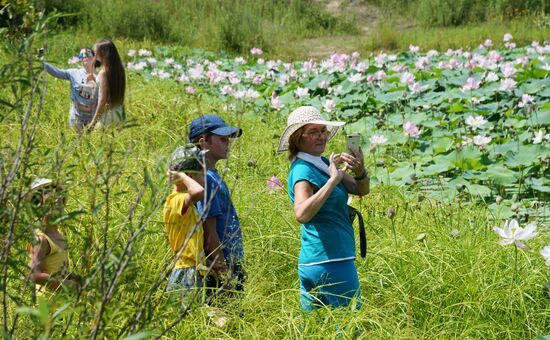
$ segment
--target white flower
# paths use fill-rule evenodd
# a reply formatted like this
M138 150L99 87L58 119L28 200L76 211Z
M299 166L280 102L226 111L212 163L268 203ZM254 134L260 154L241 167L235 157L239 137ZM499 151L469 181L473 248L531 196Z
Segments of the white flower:
M409 47L409 51L413 53L415 53L419 52L420 48L417 46L410 44Z
M534 98L528 94L523 94L521 100L522 101L518 103L518 107L522 108L523 107L528 105L526 104L532 103L534 102Z
M486 47L490 47L494 44L493 43L491 39L486 39L484 43L484 46Z
M527 241L537 236L538 234L536 231L536 225L532 223L527 225L525 228L521 228L515 218L510 221L506 220L504 228L493 227L493 229L499 236L504 238L497 243L504 245L508 245L514 243L518 247L524 249L529 248L521 241Z
M548 140L550 136L549 134L545 135L544 136L544 132L542 130L538 130L540 131L536 132L534 138L532 139L532 143L534 144L538 144L542 143L543 139L547 139Z
M242 57L237 57L233 60L238 64L246 64L246 60Z
M140 49L138 52L138 55L141 56L145 56L147 57L152 56L152 52L148 50L144 49Z
M369 140L371 144L376 146L385 144L388 140L384 135L373 135Z
M130 50L129 50L127 55L131 57L135 56L136 52L136 50L132 49Z
M357 73L348 77L348 80L353 83L357 83L361 81L363 78L361 73Z
M323 105L323 108L328 112L332 112L334 109L336 104L334 100L330 99L327 99Z
M486 76L485 77L485 81L490 82L498 81L499 79L498 75L496 73L492 72L488 72Z
M483 116L477 115L479 116L468 116L465 121L465 123L471 127L473 129L479 129L485 124L489 121L485 120Z
M309 96L309 89L305 88L298 87L294 92L297 97L300 98L304 98Z
M540 254L542 255L545 260L545 264L548 266L550 266L550 246L545 246L544 248L540 250Z
M167 65L171 65L176 61L172 58L165 58L164 60L164 64L165 62Z
M155 58L151 57L150 57L145 60L151 65L155 65L157 64L157 60Z
M505 35L504 33L503 40L505 42L511 42L509 41L513 40L513 36L509 33L506 33Z
M474 144L482 148L484 148L489 144L492 139L493 138L489 136L489 137L478 135L476 136L474 136L473 141Z
M517 83L513 79L507 78L501 81L501 85L499 89L502 91L509 92L515 89Z

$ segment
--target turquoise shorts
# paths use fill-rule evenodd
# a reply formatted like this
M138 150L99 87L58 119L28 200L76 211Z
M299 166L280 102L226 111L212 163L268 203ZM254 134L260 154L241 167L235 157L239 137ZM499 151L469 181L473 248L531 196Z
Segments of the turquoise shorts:
M342 261L332 262L308 266L299 265L298 270L300 282L300 301L302 310L309 311L323 306L338 307L348 306L352 301L356 301L354 307L358 309L361 307L360 297L361 297L357 271L354 260L346 260Z

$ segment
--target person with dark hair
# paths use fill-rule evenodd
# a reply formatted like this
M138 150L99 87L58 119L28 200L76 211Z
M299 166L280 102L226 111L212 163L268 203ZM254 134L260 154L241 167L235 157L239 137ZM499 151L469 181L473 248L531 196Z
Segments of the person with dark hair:
M71 103L69 117L69 125L74 128L81 129L91 122L97 105L96 84L95 82L96 72L94 65L94 54L93 50L86 48L82 48L78 56L78 60L83 63L81 68L60 69L47 62L43 62L43 66L47 73L57 78L70 81L71 91L70 95ZM44 52L40 52L39 57Z
M33 214L38 217L40 225L36 234L37 242L28 246L30 257L30 278L36 283L36 290L38 295L47 295L58 291L64 288L79 289L81 280L79 276L73 273L68 272L68 258L67 243L65 237L58 229L58 225L54 222L62 216L64 212L65 202L65 197L63 193L63 187L49 179L45 178L40 178L33 182L29 191L26 195L33 210Z
M170 246L176 257L175 264L169 279L167 290L181 298L184 304L199 303L204 294L200 291L204 285L204 277L208 270L203 244L203 227L195 204L203 198L204 192L203 184L204 180L204 168L202 162L203 155L199 149L192 144L179 147L172 154L167 174L174 187L173 191L166 199L164 210L164 218Z
M95 61L95 65L103 67L97 77L98 103L93 118L89 124L89 128L93 128L97 126L105 126L118 125L126 120L124 108L124 100L126 85L125 71L118 51L114 43L109 40L103 39L94 45Z
M317 108L310 106L302 106L293 111L288 118L286 128L281 137L277 152L288 151L291 164L288 180L288 190L296 219L301 225L301 247L298 263L298 270L300 282L300 300L302 309L308 311L324 305L336 307L349 305L354 298L358 300L355 306L360 307L360 290L357 272L354 262L356 256L354 233L347 203L349 194L365 195L370 191L368 173L364 166L363 154L360 148L349 148L350 154L346 153L331 154L329 159L322 157L327 143L344 123L324 120ZM349 169L355 176L346 173Z
M206 178L206 200L197 203L204 220L205 238L205 247L209 258L218 263L220 267L227 266L229 277L232 281L230 285L237 291L242 291L246 276L243 266L244 255L242 234L241 227L228 187L216 169L217 162L228 158L230 149L230 139L241 136L242 129L230 126L218 115L208 114L195 119L189 125L189 140L205 151L207 171ZM216 280L218 277L210 277L209 287L216 288L226 284ZM221 259L220 252L224 255Z

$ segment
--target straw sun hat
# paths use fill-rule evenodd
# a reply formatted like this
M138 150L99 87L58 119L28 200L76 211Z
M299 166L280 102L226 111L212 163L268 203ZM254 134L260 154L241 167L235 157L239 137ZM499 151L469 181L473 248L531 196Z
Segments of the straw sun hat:
M314 124L325 125L330 134L327 140L328 142L336 134L340 126L344 125L344 122L332 122L323 119L318 109L312 106L301 106L294 110L289 116L287 120L287 126L280 139L277 152L287 151L289 147L289 139L295 131L308 124Z

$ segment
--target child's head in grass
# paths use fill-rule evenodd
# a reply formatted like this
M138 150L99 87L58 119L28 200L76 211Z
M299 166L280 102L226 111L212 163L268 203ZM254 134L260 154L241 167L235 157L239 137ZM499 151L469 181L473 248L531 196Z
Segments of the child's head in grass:
M203 160L205 152L202 151L193 144L187 144L179 147L172 153L169 166L169 171L174 172L183 172L197 182L201 184L203 183L204 171L204 160Z
M30 201L33 211L38 218L42 220L42 224L46 225L63 215L66 201L63 186L47 178L40 178L32 182L30 189L27 196Z

